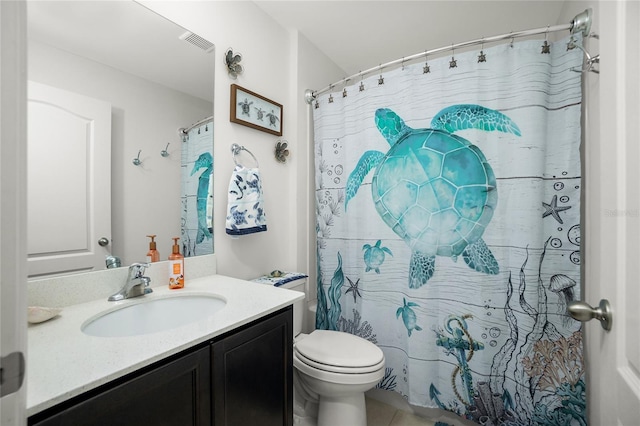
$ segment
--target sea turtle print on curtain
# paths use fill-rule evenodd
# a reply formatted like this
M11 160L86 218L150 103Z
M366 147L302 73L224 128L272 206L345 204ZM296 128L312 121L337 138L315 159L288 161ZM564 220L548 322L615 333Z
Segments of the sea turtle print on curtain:
M411 404L444 409L480 424L531 425L586 425L585 379L582 352L581 324L567 316L566 305L580 296L580 143L581 87L580 74L570 70L582 63L580 49L566 50L568 39L551 44L547 55L540 54L541 41L525 41L484 50L485 62L478 62L476 51L457 55L457 68L451 69L447 58L429 60L429 74L419 63L386 73L381 85L376 75L352 87L339 88L342 93L321 95L314 113L318 251L316 328L350 332L376 343L386 355L386 372L378 387L402 394Z

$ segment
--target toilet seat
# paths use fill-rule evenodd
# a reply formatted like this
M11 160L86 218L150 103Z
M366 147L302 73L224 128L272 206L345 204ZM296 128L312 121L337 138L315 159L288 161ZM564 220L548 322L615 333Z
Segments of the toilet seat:
M329 372L348 374L362 374L375 372L384 366L384 356L382 351L374 344L360 337L344 332L321 330L316 330L294 345L294 355L302 362L308 366Z

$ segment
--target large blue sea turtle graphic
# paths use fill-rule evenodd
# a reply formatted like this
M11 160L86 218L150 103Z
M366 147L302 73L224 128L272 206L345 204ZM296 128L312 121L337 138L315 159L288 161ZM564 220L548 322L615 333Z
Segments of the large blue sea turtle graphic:
M393 111L385 108L377 110L375 117L377 127L390 145L389 152L368 151L363 154L347 181L345 201L345 211L349 200L355 196L366 175L375 168L371 187L375 208L385 223L408 244L412 251L409 275L409 288L417 288L423 285L434 275L436 255L455 259L461 255L468 266L476 271L496 275L499 271L498 263L481 237L492 217L498 198L494 173L481 150L465 139L452 133L458 130L473 128L488 131L498 131L520 135L519 127L505 114L477 105L454 105L440 111L433 119L429 129L412 129Z

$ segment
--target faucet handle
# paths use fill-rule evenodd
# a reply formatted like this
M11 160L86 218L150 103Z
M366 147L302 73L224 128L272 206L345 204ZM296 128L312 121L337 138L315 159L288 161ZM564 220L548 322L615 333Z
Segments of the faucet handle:
M141 263L135 263L131 264L129 268L130 274L131 275L135 278L139 278L143 276L146 268L149 267L149 263L145 263L139 262Z

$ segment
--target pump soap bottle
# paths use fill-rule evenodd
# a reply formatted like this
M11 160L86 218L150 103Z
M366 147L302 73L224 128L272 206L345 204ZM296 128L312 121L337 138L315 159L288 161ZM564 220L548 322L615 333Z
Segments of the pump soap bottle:
M151 238L151 241L149 245L149 250L146 256L146 259L148 263L152 262L156 262L160 260L160 255L157 249L156 248L156 243L153 239L157 236L155 235L147 235L147 237Z
M179 247L178 243L179 237L173 237L174 243L172 247L172 253L169 257L169 289L179 289L184 287L184 257L179 251Z

